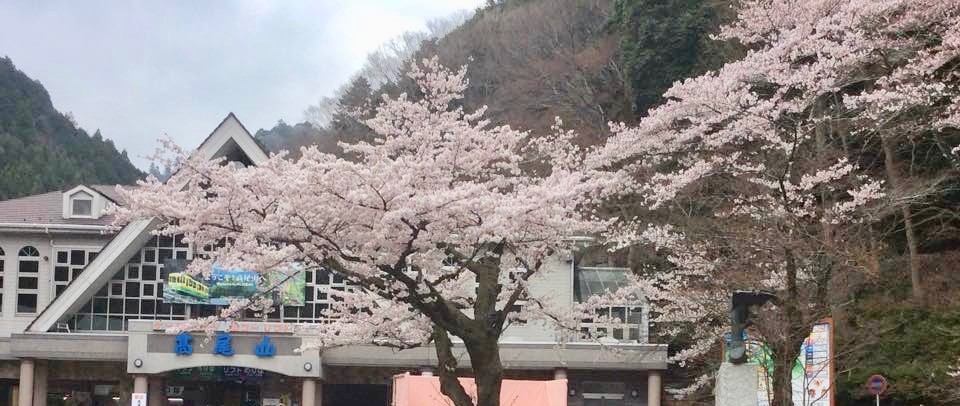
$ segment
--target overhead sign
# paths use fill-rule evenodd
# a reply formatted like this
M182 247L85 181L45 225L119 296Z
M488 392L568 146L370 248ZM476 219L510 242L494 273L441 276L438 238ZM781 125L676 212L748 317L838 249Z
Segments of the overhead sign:
M276 269L263 274L249 270L234 268L226 268L215 264L206 278L197 275L192 275L186 272L187 261L180 259L169 259L163 263L166 276L163 291L164 301L168 303L229 305L231 301L263 295L272 299L274 303L286 306L300 306L304 305L305 274L302 270L302 266L296 265Z
M147 406L147 393L142 393L136 392L131 394L131 406Z
M881 394L886 391L888 387L888 382L884 376L876 374L869 377L866 383L867 390L872 394L877 396Z

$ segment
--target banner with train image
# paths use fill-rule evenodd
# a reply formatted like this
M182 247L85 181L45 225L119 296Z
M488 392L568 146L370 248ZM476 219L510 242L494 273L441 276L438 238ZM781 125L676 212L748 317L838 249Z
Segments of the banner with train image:
M304 305L305 275L302 265L294 264L262 274L254 271L236 268L226 268L215 264L206 279L199 275L191 275L186 272L187 260L171 259L164 262L165 280L163 290L163 298L166 303L225 305L236 299L250 298L260 295L266 295L272 298L274 303L286 306L300 306Z

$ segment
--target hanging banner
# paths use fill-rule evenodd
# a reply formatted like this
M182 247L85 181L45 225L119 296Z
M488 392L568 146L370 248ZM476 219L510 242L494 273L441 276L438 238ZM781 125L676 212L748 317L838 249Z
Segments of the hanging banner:
M274 303L286 306L302 306L304 302L305 276L301 266L295 265L276 269L264 274L237 268L228 268L214 265L208 278L203 278L199 275L191 275L184 271L188 262L184 260L171 259L164 262L164 269L166 277L163 289L163 298L166 303L228 305L232 300L250 298L260 295L270 297Z

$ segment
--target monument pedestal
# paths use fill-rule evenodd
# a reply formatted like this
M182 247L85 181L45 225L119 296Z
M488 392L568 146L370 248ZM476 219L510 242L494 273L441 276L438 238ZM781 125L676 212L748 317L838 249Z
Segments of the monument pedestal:
M753 363L747 363L738 365L727 362L723 362L720 367L716 380L715 391L715 406L758 406L758 381L757 364Z

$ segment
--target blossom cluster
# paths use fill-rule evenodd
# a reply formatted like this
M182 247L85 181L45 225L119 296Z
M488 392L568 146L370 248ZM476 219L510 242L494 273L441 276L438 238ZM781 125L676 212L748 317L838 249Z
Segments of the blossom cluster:
M476 286L480 275L495 271L497 310L510 313L511 303L528 298L527 279L552 270L542 265L549 256L563 252L571 246L567 236L596 233L605 223L586 211L586 174L578 168L584 154L565 137L538 137L506 125L493 125L484 116L485 108L467 112L460 104L467 86L466 67L450 70L433 58L414 65L408 75L418 84L420 94L385 97L364 123L374 132L375 138L341 146L348 158L325 153L312 146L303 148L297 160L279 152L255 167L188 154L173 145L167 149L178 169L168 182L148 178L135 188L121 190L128 205L118 209L118 222L157 217L161 234L183 236L192 246L205 249L190 266L192 272L202 272L213 264L268 273L296 261L310 268L325 267L343 275L355 289L330 293L340 299L324 314L331 322L316 325L319 347L364 342L405 347L427 342L438 313L456 309L465 316L482 301ZM534 173L525 164L537 160L551 169L545 173ZM225 310L221 317L232 317L242 305ZM569 135L557 123L554 132Z

